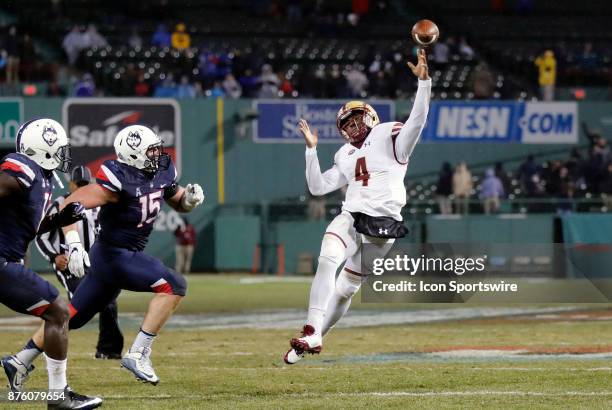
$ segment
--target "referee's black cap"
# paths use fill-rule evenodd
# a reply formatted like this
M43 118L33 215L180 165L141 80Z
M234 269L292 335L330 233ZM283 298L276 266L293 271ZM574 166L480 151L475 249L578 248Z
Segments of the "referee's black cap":
M91 172L88 167L84 166L77 166L73 168L71 175L71 181L80 186L89 184L91 182L92 178Z

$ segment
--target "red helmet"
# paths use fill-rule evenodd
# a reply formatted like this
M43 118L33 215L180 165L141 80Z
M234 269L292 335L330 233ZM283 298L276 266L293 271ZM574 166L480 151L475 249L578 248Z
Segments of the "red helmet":
M380 123L379 117L371 105L361 101L350 101L341 107L337 115L337 126L340 133L347 142L352 143L358 143L365 139L372 128ZM353 123L352 127L348 124Z

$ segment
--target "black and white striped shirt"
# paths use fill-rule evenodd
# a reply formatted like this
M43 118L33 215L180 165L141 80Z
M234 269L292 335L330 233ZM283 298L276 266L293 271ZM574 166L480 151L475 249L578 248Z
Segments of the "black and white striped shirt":
M36 236L36 245L43 256L53 264L55 257L59 254L66 252L65 246L65 237L61 228ZM99 207L94 209L86 210L85 214L86 216L84 220L77 222L77 230L84 248L88 253L96 238L98 224L97 220L99 211ZM58 212L65 199L69 195L63 195L54 200L54 201L47 211L47 215L51 215Z

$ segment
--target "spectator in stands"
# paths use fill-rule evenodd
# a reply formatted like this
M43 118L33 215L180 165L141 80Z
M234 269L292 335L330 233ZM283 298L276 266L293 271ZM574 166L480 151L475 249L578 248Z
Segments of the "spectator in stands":
M518 170L517 177L519 179L521 187L523 194L527 197L534 197L537 195L538 191L537 181L539 180L538 171L538 167L534 160L533 155L528 155L527 159L521 164Z
M439 41L434 45L433 52L433 60L435 64L434 67L441 70L445 69L449 62L450 56L450 49L448 44L444 41Z
M6 76L6 83L11 84L19 82L20 48L20 42L17 34L17 30L15 26L11 26L8 31L8 34L4 41L4 49L7 53Z
M63 38L62 46L67 56L68 62L71 66L75 64L80 52L84 47L85 42L83 34L79 26L75 25L67 35Z
M456 168L453 175L453 193L455 197L455 213L466 214L469 212L469 201L471 194L472 196L473 185L471 172L469 171L465 162L461 162Z
M243 75L239 78L239 82L242 88L243 92L243 96L246 98L252 98L256 97L256 93L258 85L258 79L250 68L246 68Z
M287 17L288 22L298 22L302 20L302 9L301 0L288 0L286 9Z
M548 196L555 198L561 197L562 191L562 187L563 179L561 170L564 170L563 174L567 179L567 169L563 167L561 161L557 160L552 160L554 161L550 161L549 165L543 177L545 181L545 189Z
M141 49L143 45L143 40L139 33L137 28L136 27L132 28L132 29L130 37L128 39L128 44L130 48L137 49Z
M579 59L579 64L580 68L584 71L588 71L593 70L597 68L598 62L598 58L597 54L593 50L593 44L590 42L585 42L584 47Z
M145 97L150 96L150 93L151 89L149 83L146 81L144 73L142 71L138 73L138 75L137 80L134 86L133 94L138 97Z
M48 85L46 92L46 96L51 97L65 97L66 93L63 87L60 86L56 80L52 80Z
M194 99L196 96L196 92L194 86L190 82L188 76L184 75L180 78L180 83L176 90L176 98L187 99Z
M307 212L309 221L317 221L325 219L326 209L326 196L313 196L307 189L308 201Z
M176 95L176 85L174 81L174 76L170 72L155 89L154 93L154 97L161 97L174 98Z
M26 33L23 37L22 42L20 46L19 56L20 64L20 70L23 75L22 81L30 82L34 80L33 76L37 70L39 62L38 61L38 56L34 44L30 35Z
M191 47L191 36L187 33L185 24L181 23L176 25L175 30L171 37L171 43L172 47L180 51L183 51Z
M175 270L182 274L186 274L190 273L194 250L197 240L197 234L193 225L189 223L188 219L186 217L182 217L182 223L175 229L174 234L176 239Z
M162 48L169 48L171 45L171 37L170 33L167 28L164 24L159 24L156 30L151 39L151 45Z
M95 96L96 89L95 84L93 78L90 74L87 73L82 76L81 80L76 83L72 94L76 97L91 97Z
M369 80L362 70L358 63L354 63L351 67L346 75L346 79L349 93L349 97L354 98L363 98L366 94L366 90L369 84Z
M276 73L275 74L270 64L264 64L261 70L261 74L258 80L260 87L258 97L261 98L278 98L278 93L280 82L280 80Z
M292 97L294 90L293 84L291 82L290 78L283 72L282 71L279 75L280 83L279 90L284 97Z
M480 62L476 67L472 73L471 78L472 89L474 94L474 99L490 99L493 95L494 88L495 82L493 75L488 66L485 62Z
M211 98L224 97L225 93L223 88L221 82L216 80L217 81L214 81L213 85L210 90L207 91L207 96Z
M505 194L501 181L495 174L494 169L490 168L485 171L485 177L481 185L480 199L483 201L483 208L485 214L497 213L500 206L500 198L504 196Z
M553 101L554 99L556 78L556 60L552 50L547 50L535 60L535 64L538 68L539 73L538 82L540 89L540 96L543 101Z
M461 36L459 44L459 53L463 59L469 60L473 59L475 54L473 49L468 43L466 38Z
M495 172L495 176L500 180L505 193L507 194L511 192L511 179L510 177L503 167L503 164L500 162L496 162L494 168Z
M5 76L6 78L6 68L8 55L5 49L0 49L0 77Z
M450 196L453 194L453 171L449 162L444 162L439 173L436 189L436 197L439 207L440 214L452 214L452 208Z
M608 160L610 156L610 150L607 144L607 140L604 138L599 130L591 129L589 128L587 123L583 121L582 124L583 131L590 143L589 154L590 156L597 155L602 155L604 160Z
M602 180L601 189L601 193L604 205L607 209L608 212L612 212L612 162L607 167L604 175Z
M97 27L93 24L89 24L86 31L83 35L83 44L82 49L95 48L99 48L106 47L108 44L107 40L98 32Z
M222 85L224 92L228 97L233 98L240 98L242 94L242 88L240 84L236 79L233 74L230 73L225 76Z

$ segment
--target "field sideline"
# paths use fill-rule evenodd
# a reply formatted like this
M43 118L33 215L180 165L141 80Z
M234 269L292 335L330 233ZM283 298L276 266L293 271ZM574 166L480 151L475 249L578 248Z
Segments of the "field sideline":
M153 362L161 379L157 387L138 383L114 361L97 361L92 358L97 334L93 325L72 333L69 361L69 379L76 390L104 396L106 408L129 409L263 408L486 408L494 407L545 408L612 408L612 314L607 305L590 306L559 306L547 312L435 322L335 329L330 335L320 356L309 357L293 367L285 366L280 358L296 328L259 329L256 322L248 329L192 327L188 329L170 325L154 344ZM195 312L207 316L261 312L295 312L306 307L309 285L307 280L276 282L248 283L251 275L190 276L188 295L178 312L184 317ZM0 353L5 354L20 348L35 323L31 321L16 331L5 319L16 315L0 307ZM150 296L125 292L120 299L120 312L132 314L122 318L127 344L135 336L138 320L127 320L143 311ZM383 305L360 304L357 299L354 307L362 314L380 309L381 318L388 311L446 308L450 305ZM28 388L37 391L46 387L46 373L43 360L39 360ZM43 404L18 406L0 402L0 408L44 408Z

